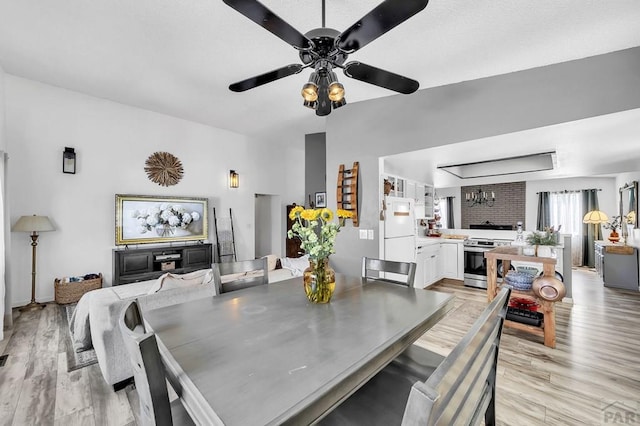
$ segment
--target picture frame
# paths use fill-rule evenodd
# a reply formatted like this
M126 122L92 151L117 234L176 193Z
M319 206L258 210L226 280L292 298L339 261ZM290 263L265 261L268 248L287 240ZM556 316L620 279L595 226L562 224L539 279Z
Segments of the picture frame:
M323 208L327 206L326 201L326 192L316 192L315 195L315 207L318 208Z
M115 194L115 245L122 245L206 240L208 236L208 199L204 198L184 197L160 197L154 196Z

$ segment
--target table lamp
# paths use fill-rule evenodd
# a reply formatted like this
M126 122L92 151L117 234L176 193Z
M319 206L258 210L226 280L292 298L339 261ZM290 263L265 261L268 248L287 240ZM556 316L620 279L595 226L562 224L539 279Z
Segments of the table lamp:
M595 224L595 231L594 240L598 240L599 230L599 225L608 221L609 219L607 215L603 212L598 210L592 210L585 214L583 218L583 223L591 224Z
M37 303L35 299L36 275L36 251L38 236L38 232L54 231L55 229L47 216L41 216L34 215L30 216L21 216L13 226L12 231L19 232L30 232L32 251L32 289L31 302L19 309L21 312L45 308L46 304Z

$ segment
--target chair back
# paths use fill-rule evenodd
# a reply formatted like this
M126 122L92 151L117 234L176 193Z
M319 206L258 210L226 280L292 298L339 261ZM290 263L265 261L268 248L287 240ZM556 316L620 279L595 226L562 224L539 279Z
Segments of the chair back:
M145 332L140 310L137 302L132 300L123 310L119 321L119 325L127 351L129 354L133 370L135 384L140 403L140 421L144 426L149 425L172 426L172 415L165 376L165 371L158 348L155 334Z
M415 278L416 263L412 262L401 262L364 257L362 261L362 271L361 275L363 279L372 279L413 287ZM380 272L391 273L406 276L404 281L389 278L386 274L384 278L380 278Z
M499 345L511 289L503 288L478 319L459 343L425 382L416 382L411 389L405 410L402 425L428 425L479 424L483 417L487 425L495 425L495 395L496 373Z
M212 266L214 275L214 282L220 286L217 292L219 294L265 284L268 284L268 263L266 258L259 259L233 262L214 263ZM222 277L227 275L231 276L231 280L225 282Z

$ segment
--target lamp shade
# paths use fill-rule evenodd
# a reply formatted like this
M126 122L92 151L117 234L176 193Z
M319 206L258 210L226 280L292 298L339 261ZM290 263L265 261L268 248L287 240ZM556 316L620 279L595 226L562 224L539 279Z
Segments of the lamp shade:
M12 231L21 232L39 232L54 231L55 229L53 225L47 216L41 216L34 215L30 216L23 216L19 218L12 228Z
M603 212L598 210L594 210L589 212L585 215L583 219L583 223L592 224L600 224L608 221L609 219L607 215Z

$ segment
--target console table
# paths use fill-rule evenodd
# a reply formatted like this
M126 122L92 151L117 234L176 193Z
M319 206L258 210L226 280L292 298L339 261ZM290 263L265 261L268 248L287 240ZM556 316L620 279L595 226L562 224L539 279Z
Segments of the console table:
M212 258L212 243L200 244L176 245L165 247L140 248L132 249L113 249L113 286L155 279L168 272L182 274L202 269L211 268Z
M508 246L502 246L486 252L483 254L487 260L487 291L488 301L491 302L496 296L498 291L497 272L497 261L502 259L502 266L503 270L508 271L512 261L517 261L541 263L543 266L543 275L552 277L555 276L555 270L556 258L545 257L527 256L522 254L522 247ZM544 340L544 345L555 349L555 317L554 306L555 302L542 299L532 291L524 291L512 290L511 297L525 297L533 299L542 307L544 317L543 324L539 327L508 320L505 320L504 325L542 337Z
M610 287L630 290L635 291L639 291L640 281L639 254L636 247L600 240L595 242L596 269L603 281L605 287Z

